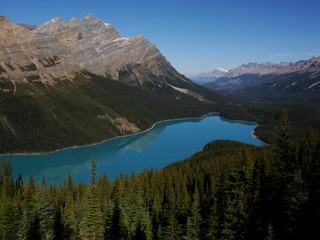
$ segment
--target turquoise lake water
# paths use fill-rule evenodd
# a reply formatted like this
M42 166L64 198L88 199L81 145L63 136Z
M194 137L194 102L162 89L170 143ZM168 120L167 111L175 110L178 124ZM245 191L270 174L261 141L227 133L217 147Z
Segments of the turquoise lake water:
M76 183L89 181L91 162L93 155L96 162L97 168L97 174L100 176L106 171L110 180L117 176L121 173L131 175L132 172L141 172L145 169L160 169L174 162L184 160L200 150L206 144L212 141L221 139L238 141L259 146L264 145L256 139L252 137L251 132L256 126L256 124L224 120L219 115L211 115L201 119L175 120L158 123L149 131L134 135L110 140L100 144L64 150L49 154L39 155L16 155L2 156L0 159L10 160L13 170L13 172L16 177L21 174L24 180L28 179L31 172L36 182L40 182L42 175L45 176L47 184L61 184L68 175L70 173Z

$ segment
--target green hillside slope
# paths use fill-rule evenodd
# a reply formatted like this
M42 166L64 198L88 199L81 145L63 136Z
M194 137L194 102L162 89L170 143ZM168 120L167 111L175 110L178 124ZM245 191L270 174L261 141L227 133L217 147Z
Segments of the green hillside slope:
M53 85L45 85L41 83L34 82L26 84L14 84L7 82L1 84L2 89L15 89L15 91L0 92L0 153L25 152L34 152L49 151L75 145L82 145L97 142L114 137L131 133L149 128L156 122L162 120L176 118L201 116L213 110L213 104L205 103L196 100L189 96L181 94L180 100L176 100L149 93L137 88L131 87L109 79L87 73L79 75L74 81L65 80Z

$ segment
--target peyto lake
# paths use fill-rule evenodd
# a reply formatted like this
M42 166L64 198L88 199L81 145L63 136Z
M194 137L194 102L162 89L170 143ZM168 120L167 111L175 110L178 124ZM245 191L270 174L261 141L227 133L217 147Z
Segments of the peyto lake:
M145 169L160 169L174 162L184 160L200 150L206 144L217 139L233 140L255 145L262 146L263 144L252 136L252 132L257 124L224 120L219 115L211 115L200 119L171 120L158 123L150 130L145 132L134 135L113 139L100 144L63 150L48 154L38 155L9 155L0 157L0 159L6 160L10 160L15 177L21 174L24 180L28 179L31 173L35 181L40 182L41 177L45 176L47 184L61 184L67 177L70 172L76 183L89 181L91 162L93 156L97 166L97 173L100 177L105 170L111 180L122 173L130 175L134 172L141 172Z

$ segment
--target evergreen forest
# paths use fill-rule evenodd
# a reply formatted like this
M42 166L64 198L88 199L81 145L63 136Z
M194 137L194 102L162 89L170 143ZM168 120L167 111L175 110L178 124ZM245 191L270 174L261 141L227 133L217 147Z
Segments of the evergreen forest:
M61 186L53 185L47 186L44 176L41 183L35 183L31 175L28 181L24 183L21 177L14 179L9 162L2 161L0 169L0 240L21 239L85 239L96 240L100 239L159 240L179 239L194 240L200 239L209 240L223 240L240 239L247 240L320 239L320 153L320 136L310 131L301 140L292 140L292 129L286 112L284 110L277 127L277 135L272 145L257 147L236 142L223 140L210 143L189 159L170 165L160 171L146 170L142 173L134 173L130 176L120 176L111 182L105 172L101 177L97 177L95 162L93 157L90 183L76 185L70 175Z

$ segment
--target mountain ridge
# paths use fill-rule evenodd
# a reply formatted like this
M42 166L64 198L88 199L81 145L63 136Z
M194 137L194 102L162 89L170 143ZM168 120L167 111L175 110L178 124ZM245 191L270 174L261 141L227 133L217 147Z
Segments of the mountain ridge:
M308 72L316 74L320 72L320 57L314 57L307 60L301 60L297 62L282 62L278 64L275 64L271 62L261 63L254 62L246 64L243 64L236 68L232 69L222 77L216 80L214 83L222 88L242 88L248 85L257 85L262 83L258 81L253 79L241 79L241 76L248 75L258 76L269 75L277 75L293 73L304 73Z
M59 40L65 43L71 49L71 54L68 60L80 66L84 69L95 74L111 78L133 86L139 87L149 91L159 88L166 87L168 82L179 87L188 83L189 87L195 87L190 81L177 72L160 52L155 45L146 40L142 35L138 35L132 38L125 38L121 36L111 24L107 24L90 14L79 20L73 18L68 22L58 18L53 19L39 26L35 31L41 33L47 33L53 35ZM129 73L131 81L127 81L119 76L120 71L126 71L134 67L135 69ZM147 72L155 77L147 79L139 76ZM139 67L135 67L138 63Z
M320 57L314 57L307 60L303 60L296 62L284 62L276 64L269 62L260 64L254 63L243 64L236 68L231 70L224 76L213 82L208 83L203 85L206 87L224 92L232 92L233 95L238 95L250 97L257 99L264 98L272 101L279 100L305 100L313 102L320 102Z
M29 82L28 78L42 82L48 82L47 79L52 84L59 79L71 79L83 70L121 82L131 86L138 87L150 92L154 92L160 94L170 95L175 98L180 98L182 92L177 90L178 87L184 89L185 96L190 92L195 92L200 95L202 100L212 101L212 99L206 99L209 95L205 89L195 84L184 76L177 72L161 53L156 46L140 35L130 38L123 38L112 25L102 21L91 14L80 19L73 18L69 21L65 21L60 17L56 17L39 26L32 31L22 26L14 24L10 20L6 19L9 28L14 29L11 39L6 36L2 38L9 43L13 41L12 39L19 39L20 46L14 46L11 50L8 46L4 46L8 49L0 59L0 71L3 72L1 78L10 81ZM22 30L24 37L20 38L13 34L19 35ZM53 74L49 73L54 70L54 68L60 69ZM8 64L13 67L8 69ZM191 98L196 94L190 94Z
M2 46L0 53L0 80L3 82L10 82L15 86L16 83L29 83L33 81L40 81L45 84L54 84L64 79L72 80L77 75L81 73L82 69L78 66L68 63L65 59L70 54L70 50L56 39L54 36L38 34L21 26L13 23L8 19L4 17L1 17L0 34L0 43Z

